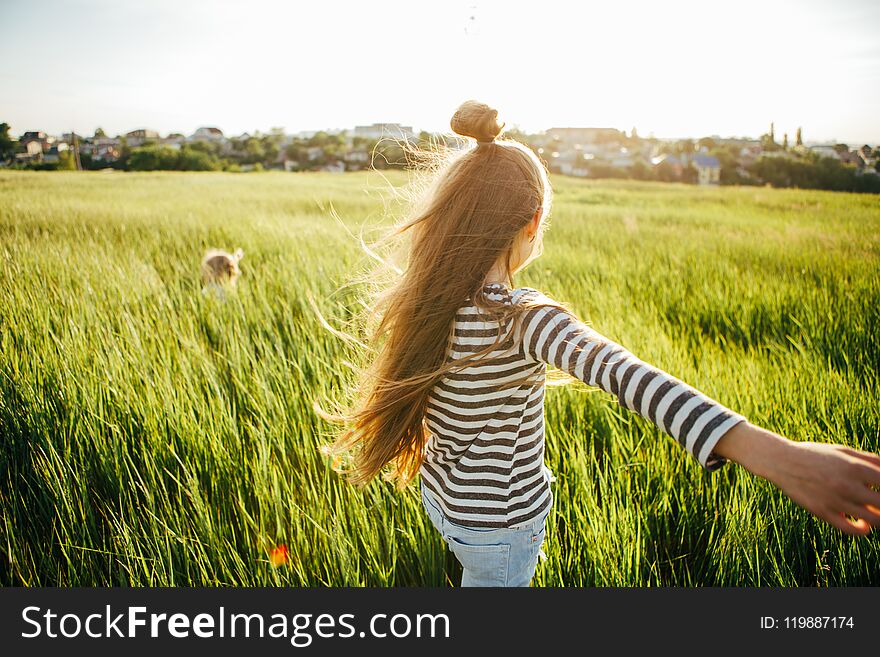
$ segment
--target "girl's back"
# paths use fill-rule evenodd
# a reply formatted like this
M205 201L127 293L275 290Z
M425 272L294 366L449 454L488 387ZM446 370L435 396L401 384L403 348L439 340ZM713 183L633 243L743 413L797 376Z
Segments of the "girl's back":
M467 527L514 528L531 522L548 511L552 503L551 474L544 464L544 390L547 363L617 397L619 403L653 422L692 454L708 470L715 470L726 462L711 451L723 434L744 418L678 379L642 361L620 345L608 340L537 290L521 287L512 290L498 283L483 287L486 297L507 305L529 301L531 307L524 311L519 332L514 330L512 319L496 320L472 305L462 307L456 315L447 359L459 359L495 343L501 329L502 341L495 350L444 376L430 391L425 421L430 432L420 473L424 492L437 503L451 522Z
M495 344L501 331L501 342L494 351L443 377L430 391L425 421L430 432L420 473L423 484L451 520L469 527L513 527L533 519L549 508L552 502L548 471L543 467L544 445L543 412L545 365L527 356L521 339L514 335L512 319L494 319L474 305L467 305L457 311L447 360L456 360ZM523 287L513 291L496 283L482 289L487 298L507 305L519 302L524 294L535 291Z

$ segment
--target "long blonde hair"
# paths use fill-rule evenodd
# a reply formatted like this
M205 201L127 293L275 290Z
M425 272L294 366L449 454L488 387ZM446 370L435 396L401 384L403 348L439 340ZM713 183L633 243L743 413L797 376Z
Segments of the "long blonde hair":
M325 453L333 455L355 451L352 468L344 471L351 483L365 485L391 463L391 471L385 476L403 488L419 471L428 434L424 419L430 389L444 374L492 351L501 339L501 330L495 344L461 359L451 360L447 357L456 311L469 301L503 320L520 317L529 304L501 305L480 294L487 275L498 259L505 258L507 281L512 287L511 254L524 229L540 208L544 209L529 257L516 267L517 271L541 253L545 219L551 206L552 192L545 166L528 147L512 139L498 139L503 127L496 110L475 101L465 101L453 115L450 124L453 131L470 142L465 149L421 151L418 155L427 165L429 183L414 208L386 234L381 243L406 235L409 239L406 268L365 307L375 327L368 338L373 360L358 378L352 409L331 414L314 405L321 417L345 426Z

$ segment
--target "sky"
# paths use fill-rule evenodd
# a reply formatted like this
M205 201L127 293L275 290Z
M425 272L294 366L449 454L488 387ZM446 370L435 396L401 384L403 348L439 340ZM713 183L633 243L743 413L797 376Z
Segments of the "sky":
M801 126L805 140L880 144L880 2L869 0L606 1L366 0L346 2L331 0L0 0L0 121L10 123L14 136L28 130L90 134L99 126L112 135L139 128L188 134L201 126L217 126L229 135L281 127L287 132L345 128L376 122L396 122L431 131L447 131L452 112L464 99L475 98L496 107L507 124L533 132L560 126L609 127L665 138L717 135L759 137L775 121L777 139Z

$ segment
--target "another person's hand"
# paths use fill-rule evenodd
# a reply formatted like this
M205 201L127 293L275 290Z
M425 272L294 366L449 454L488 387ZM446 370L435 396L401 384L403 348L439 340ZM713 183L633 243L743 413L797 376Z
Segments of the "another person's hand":
M843 445L793 441L746 422L742 422L727 432L715 446L713 452L740 464L752 473L767 479L776 485L793 501L819 518L848 534L863 535L870 533L871 526L880 527L880 492L874 488L880 489L880 455L850 448Z

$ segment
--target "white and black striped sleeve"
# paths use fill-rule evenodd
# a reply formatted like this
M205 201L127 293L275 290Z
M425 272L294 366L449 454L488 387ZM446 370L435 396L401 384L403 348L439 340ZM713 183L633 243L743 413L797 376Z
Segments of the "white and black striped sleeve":
M708 471L716 470L728 461L711 450L726 432L745 418L671 375L640 360L625 348L603 336L568 312L551 306L541 306L528 310L524 318L523 331L524 350L529 357L557 367L591 386L597 387L616 396L620 405L646 418L672 437Z

